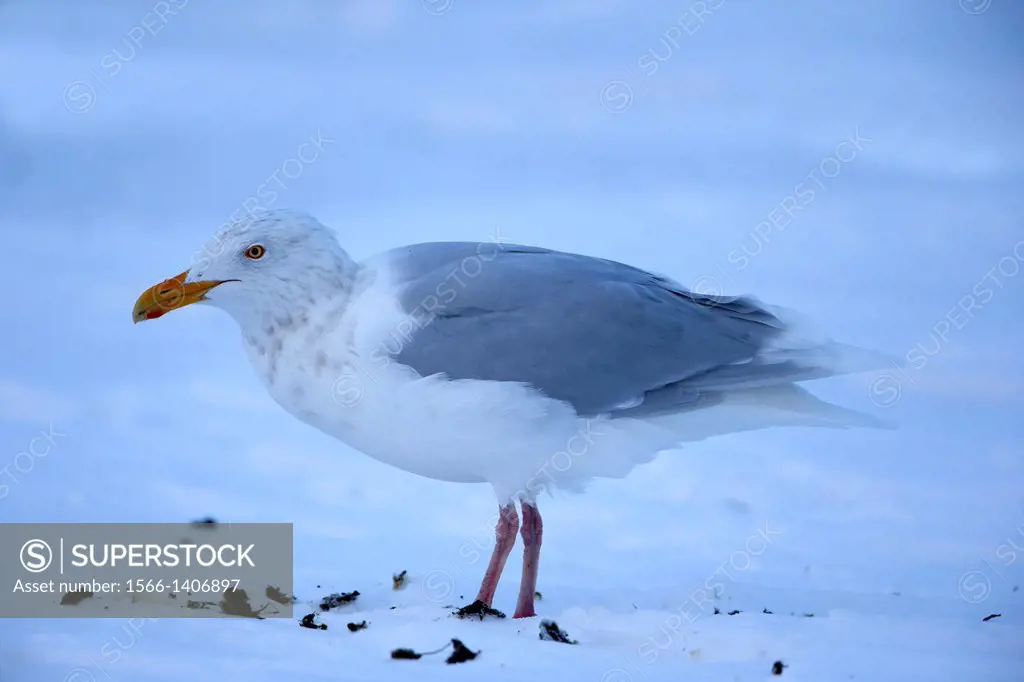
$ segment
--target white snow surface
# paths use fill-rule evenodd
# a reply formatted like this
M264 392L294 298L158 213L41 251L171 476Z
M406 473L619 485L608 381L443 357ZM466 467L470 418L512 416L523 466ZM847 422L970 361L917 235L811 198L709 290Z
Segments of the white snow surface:
M447 583L448 573L412 575L404 589L395 592L387 576L346 577L344 582L323 584L311 593L359 589L357 601L321 614L314 600L296 605L295 618L259 621L143 619L90 621L90 635L71 636L60 627L39 628L28 640L34 662L6 671L4 680L62 680L77 682L100 680L329 680L554 679L630 682L649 680L769 680L775 660L784 663L782 679L822 682L833 680L1020 680L1022 628L1019 591L1001 603L1002 617L982 622L986 609L955 599L928 599L905 594L862 593L838 590L770 588L751 583L730 583L722 572L720 596L699 607L693 598L705 579L623 589L574 588L548 581L538 610L579 642L576 646L539 639L539 619L457 620L446 606L473 587L469 578ZM389 652L400 647L426 653L437 649L456 637L480 656L460 664L445 663L450 650L416 660L392 660ZM316 612L328 630L302 629L296 622L306 612ZM368 621L365 630L349 632L346 623ZM507 588L501 596L508 602L513 596Z

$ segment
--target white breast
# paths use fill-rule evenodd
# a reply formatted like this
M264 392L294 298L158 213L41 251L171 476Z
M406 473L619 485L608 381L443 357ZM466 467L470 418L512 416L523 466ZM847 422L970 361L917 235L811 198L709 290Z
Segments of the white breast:
M430 323L410 317L400 309L386 273L381 270L371 284L352 296L343 315L324 328L326 309L310 315L308 323L280 333L277 339L262 339L268 351L260 355L256 344L248 343L250 358L274 399L297 418L337 438L366 455L406 471L439 480L458 482L491 482L499 496L522 495L530 499L550 486L577 491L593 476L621 477L674 440L666 431L640 421L579 418L568 405L547 398L529 386L506 382L464 380L452 382L441 376L421 377L413 369L390 360L390 354L410 341L418 323Z

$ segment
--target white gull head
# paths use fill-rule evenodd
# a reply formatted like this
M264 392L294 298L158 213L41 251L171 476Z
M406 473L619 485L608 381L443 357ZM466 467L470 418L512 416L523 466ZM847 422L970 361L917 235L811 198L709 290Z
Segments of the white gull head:
M203 294L196 302L218 307L231 315L248 336L270 326L281 326L328 298L347 294L351 290L357 266L338 243L335 232L305 213L289 210L276 210L254 215L250 220L228 224L197 251L193 265L182 280L182 286L203 289Z

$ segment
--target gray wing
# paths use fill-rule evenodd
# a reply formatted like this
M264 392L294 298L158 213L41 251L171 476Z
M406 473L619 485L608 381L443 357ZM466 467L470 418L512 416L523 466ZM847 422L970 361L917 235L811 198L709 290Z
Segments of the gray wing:
M748 379L749 370L736 371L756 358L760 349L783 330L783 323L751 298L698 295L668 279L612 261L518 245L484 245L454 242L411 245L386 254L400 286L400 302L420 323L394 358L425 376L442 373L450 378L524 382L553 398L568 402L582 415L632 411L643 403L645 411L699 400L719 384L716 373L728 384L731 374Z

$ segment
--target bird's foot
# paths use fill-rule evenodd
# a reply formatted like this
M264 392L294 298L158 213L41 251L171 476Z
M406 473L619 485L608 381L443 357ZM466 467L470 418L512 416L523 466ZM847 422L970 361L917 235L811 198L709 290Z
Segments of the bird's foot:
M532 603L527 607L517 607L517 608L513 616L514 619L534 617L537 615Z
M459 608L452 614L462 619L476 617L482 620L488 616L502 619L506 617L504 613L492 607L481 600L475 600L472 604Z

